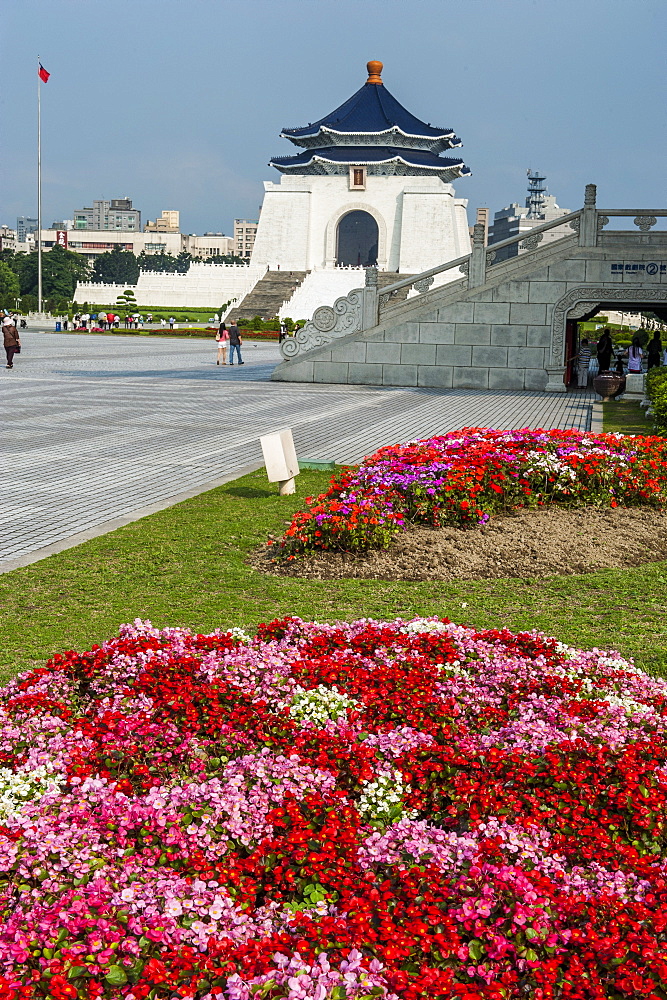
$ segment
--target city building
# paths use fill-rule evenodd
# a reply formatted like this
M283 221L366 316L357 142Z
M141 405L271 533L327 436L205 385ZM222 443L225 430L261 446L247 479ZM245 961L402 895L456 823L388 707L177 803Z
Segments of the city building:
M251 257L253 251L259 224L257 220L252 220L234 219L234 243L235 253L241 257Z
M557 205L555 196L547 195L546 177L527 170L528 192L523 208L517 203L513 203L494 214L493 224L488 231L488 244L492 245L524 233L528 234L534 228L568 214L570 210L561 208ZM497 251L497 261L503 260L526 251L515 243ZM556 227L544 234L544 240L548 242L561 238L565 233L565 227Z
M18 217L16 229L18 243L26 243L28 234L33 234L37 231L38 225L38 221L36 218Z
M192 257L205 259L213 257L222 257L236 253L234 238L226 236L222 233L213 233L209 232L201 236L191 235L182 237L183 243L183 249L190 253Z
M74 230L80 230L141 232L141 214L139 210L132 208L132 201L128 197L123 199L101 200L94 200L91 208L85 207L74 212Z
M180 212L177 210L162 210L161 217L153 221L148 220L144 228L144 232L180 232Z
M91 263L101 254L112 251L115 247L132 252L137 255L143 252L150 254L170 253L177 256L183 248L181 233L146 233L120 230L103 232L96 229L85 230L76 227L65 234L67 238L66 242L68 250L83 254ZM42 229L42 245L45 250L51 249L58 241L58 230L52 229L46 230Z
M425 123L404 108L382 84L382 63L373 61L367 64L368 79L353 96L325 117L303 127L283 129L281 135L298 148L296 155L272 157L270 163L282 176L279 183L267 182L252 257L253 262L301 272L319 268L368 266L374 264L384 271L418 272L470 252L466 201L456 198L452 182L471 173L459 156L441 156L462 144L453 130Z

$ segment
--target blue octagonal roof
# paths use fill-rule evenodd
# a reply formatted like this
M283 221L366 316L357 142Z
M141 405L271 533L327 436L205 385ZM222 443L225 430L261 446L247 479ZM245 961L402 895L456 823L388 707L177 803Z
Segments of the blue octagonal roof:
M452 129L431 126L414 116L398 102L383 84L378 75L377 82L367 82L351 97L339 107L318 121L301 128L283 128L281 135L300 145L300 140L316 137L321 131L352 135L377 134L398 128L404 135L432 142L446 140L446 146L461 145Z

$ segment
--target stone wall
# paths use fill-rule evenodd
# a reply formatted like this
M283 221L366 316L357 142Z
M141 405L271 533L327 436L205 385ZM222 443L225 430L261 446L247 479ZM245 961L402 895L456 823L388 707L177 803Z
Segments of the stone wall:
M75 293L76 302L82 303L86 301L101 304L113 304L121 293L131 288L134 292L138 307L208 307L218 310L223 303L232 299L239 301L245 296L266 271L266 267L256 266L192 263L187 273L172 273L141 271L136 286L109 284L90 282L78 282Z
M644 235L605 233L596 247L580 247L575 234L527 254L487 267L485 284L469 290L466 279L430 291L387 310L376 327L326 342L326 331L315 348L280 364L273 375L276 380L454 388L526 390L563 389L565 319L580 317L600 303L631 303L665 304L667 300L667 233ZM631 260L638 269L619 269L619 262Z

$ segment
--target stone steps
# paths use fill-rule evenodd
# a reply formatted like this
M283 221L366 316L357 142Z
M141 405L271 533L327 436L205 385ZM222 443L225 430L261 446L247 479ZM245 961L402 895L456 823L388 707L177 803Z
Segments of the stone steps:
M233 322L240 318L252 319L256 316L267 319L277 316L279 310L283 303L291 297L294 291L303 281L307 273L306 271L268 271L244 298L239 305L232 309L227 318L227 322Z

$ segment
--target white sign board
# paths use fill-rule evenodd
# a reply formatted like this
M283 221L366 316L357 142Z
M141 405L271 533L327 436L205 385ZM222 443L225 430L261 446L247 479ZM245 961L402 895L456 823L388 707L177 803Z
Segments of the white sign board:
M260 441L269 482L283 482L291 479L300 472L292 435L291 429L288 428L260 437Z

